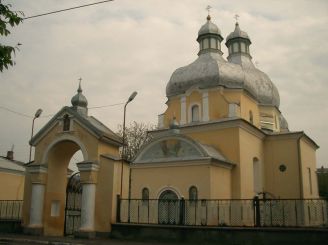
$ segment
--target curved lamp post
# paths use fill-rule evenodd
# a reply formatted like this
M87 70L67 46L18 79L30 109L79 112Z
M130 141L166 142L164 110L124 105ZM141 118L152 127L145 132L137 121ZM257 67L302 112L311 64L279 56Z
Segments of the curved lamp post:
M34 122L36 118L39 118L42 112L42 109L38 109L35 114L32 122L31 138L32 140L34 128ZM33 144L30 144L30 148L29 159L29 164L31 161L32 145Z
M123 167L125 156L125 126L126 112L126 108L129 103L136 97L137 93L135 90L130 96L124 106L124 110L123 127L123 145L122 149L121 166L121 188L120 195L122 199L123 183Z

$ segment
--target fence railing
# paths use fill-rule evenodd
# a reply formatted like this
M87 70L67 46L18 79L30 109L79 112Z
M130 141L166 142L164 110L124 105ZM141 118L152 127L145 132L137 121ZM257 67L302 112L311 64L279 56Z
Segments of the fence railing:
M318 199L261 199L257 198L251 199L214 200L212 199L192 200L179 199L181 200L155 199L144 200L140 199L118 199L117 222L122 223L147 224L178 225L205 226L266 226L293 227L316 226L328 226L328 204L326 200Z
M22 209L23 201L21 200L0 200L0 221L7 220L12 220L17 221L21 220L22 216Z

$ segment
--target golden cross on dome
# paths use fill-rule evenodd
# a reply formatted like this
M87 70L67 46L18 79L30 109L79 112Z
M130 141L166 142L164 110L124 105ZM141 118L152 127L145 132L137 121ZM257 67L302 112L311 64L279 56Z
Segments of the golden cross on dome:
M237 14L236 13L234 17L236 21L237 22L238 22L238 18L241 17Z

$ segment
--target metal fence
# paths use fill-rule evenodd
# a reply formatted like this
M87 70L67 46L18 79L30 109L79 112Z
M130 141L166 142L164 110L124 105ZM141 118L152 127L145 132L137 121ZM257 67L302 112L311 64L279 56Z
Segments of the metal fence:
M276 226L283 227L328 226L328 221L327 210L328 204L326 200L318 199L263 199L253 198L255 199L217 200L210 199L194 200L187 200L183 199L177 200L171 200L151 199L147 200L137 199L118 199L117 222L122 223L147 224L178 225L203 226L267 226L272 227Z
M0 200L0 221L9 221L7 220L14 221L20 221L22 217L22 209L23 201L21 200Z

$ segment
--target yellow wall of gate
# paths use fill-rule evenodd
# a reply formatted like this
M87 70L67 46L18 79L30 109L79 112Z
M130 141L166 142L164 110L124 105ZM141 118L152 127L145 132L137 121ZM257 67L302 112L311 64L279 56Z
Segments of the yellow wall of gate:
M117 196L121 194L121 180L122 162L119 160L114 160L104 156L101 156L101 160L99 161L100 168L98 172L98 179L96 195L95 216L95 230L98 232L109 232L111 229L111 224L116 223ZM122 198L128 198L128 194L129 190L128 186L129 184L129 165L127 162L123 162L123 179Z
M60 122L60 117L45 133L38 141L35 146L35 161L29 165L31 169L40 165L45 167L47 174L42 174L47 177L44 180L45 191L43 205L42 223L41 227L29 227L30 219L32 186L33 180L30 173L26 175L23 210L23 226L27 228L35 228L41 230L42 235L55 236L64 236L65 206L66 202L67 170L70 159L76 151L81 150L85 161L91 162L99 166L99 169L96 178L95 217L93 230L88 232L110 232L110 224L116 216L116 195L120 193L120 185L121 161L108 160L100 155L109 155L116 159L119 157L119 147L110 143L101 141L81 124L72 117L71 122L71 127L69 131L63 131L63 126ZM123 189L125 197L127 197L128 191L128 177L129 173L127 164L125 162L124 167L124 181L125 185ZM52 206L55 202L59 206L59 211L57 215L52 214ZM85 172L81 172L81 179L91 178L92 174L87 176ZM33 176L40 176L40 174L32 174Z

